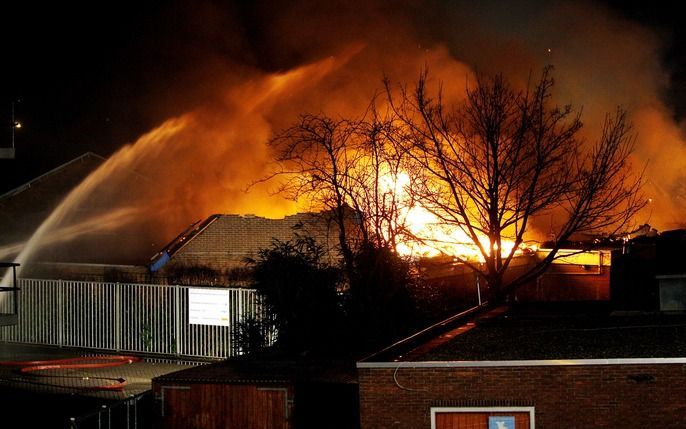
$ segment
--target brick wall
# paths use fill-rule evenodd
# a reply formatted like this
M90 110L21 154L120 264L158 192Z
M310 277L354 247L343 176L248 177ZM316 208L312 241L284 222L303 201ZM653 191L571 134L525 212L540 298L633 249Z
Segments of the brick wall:
M286 217L282 219L269 219L257 216L225 215L220 216L174 255L170 267L175 265L192 266L206 266L219 270L224 270L245 265L243 260L247 257L255 257L259 249L269 247L274 238L284 241L294 239L294 232L314 237L320 245L329 250L329 258L335 258L338 240L337 229L323 218L315 214L305 213Z
M536 429L593 428L686 428L686 366L681 364L642 364L638 365L609 365L461 368L418 368L382 369L359 368L361 428L366 429L403 428L412 429L431 428L430 407L435 406L464 406L469 403L478 406L500 406L525 405L535 407L535 425Z

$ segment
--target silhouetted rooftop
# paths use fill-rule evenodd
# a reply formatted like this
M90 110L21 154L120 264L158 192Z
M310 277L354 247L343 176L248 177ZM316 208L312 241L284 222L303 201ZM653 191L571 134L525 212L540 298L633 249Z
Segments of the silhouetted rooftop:
M159 382L214 383L253 384L293 383L300 382L337 383L352 384L357 383L356 371L352 360L344 360L338 361L288 357L255 357L247 356L235 358L220 362L186 369L158 377L154 380Z
M362 360L362 362L409 362L559 360L686 357L686 314L611 312L609 302L578 302L574 303L542 303L520 304L492 309L476 308L439 323Z
M104 159L97 155L89 152L55 168L0 196L0 246L7 246L19 243L29 238L42 222L67 194L101 164ZM16 254L21 249L17 248L14 252L8 249L12 254ZM5 255L2 259L8 259Z

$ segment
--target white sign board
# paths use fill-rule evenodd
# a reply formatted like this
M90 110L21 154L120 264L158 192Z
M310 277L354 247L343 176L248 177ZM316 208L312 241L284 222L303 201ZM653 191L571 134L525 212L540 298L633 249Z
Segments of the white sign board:
M230 326L230 290L190 288L189 293L188 305L189 313L189 324L224 326Z

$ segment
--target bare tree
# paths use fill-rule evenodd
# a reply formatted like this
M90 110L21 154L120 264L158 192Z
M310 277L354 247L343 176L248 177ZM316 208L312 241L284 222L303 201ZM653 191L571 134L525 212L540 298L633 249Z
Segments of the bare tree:
M293 200L306 199L317 209L326 211L338 227L341 252L347 271L351 270L353 262L353 252L349 238L349 191L351 184L350 172L362 155L353 148L352 139L355 127L353 123L345 119L337 120L321 115L306 115L301 116L298 122L272 139L271 144L276 150L278 170L266 179L279 175L282 180L278 191Z
M409 232L407 216L411 209L418 206L430 212L444 229L461 232L462 238L478 251L483 263L455 255L487 280L492 301L502 300L507 294L542 272L557 256L559 248L576 233L601 231L610 234L622 228L645 203L639 196L641 178L632 176L627 162L635 140L625 112L620 109L606 117L601 136L594 145L584 143L578 135L582 127L580 115L570 107L551 106L552 77L547 67L536 84L518 92L500 75L491 78L477 77L476 85L467 89L465 102L451 110L442 98L441 89L432 99L427 88L428 74L424 71L412 91L400 87L399 95L386 83L389 108L380 114L374 100L361 119L333 119L324 115L303 115L297 123L274 138L271 144L277 149L279 170L273 175L285 176L279 191L294 199L306 199L319 209L326 209L339 229L339 241L346 270L352 274L354 259L353 236L359 236L359 242L395 250L399 240L411 239L428 243L437 238ZM555 242L550 253L525 273L514 279L504 277L535 218L552 213L556 218ZM358 221L351 235L349 212L355 213ZM410 183L398 184L400 176L405 176ZM513 242L511 247L504 246L505 240Z
M486 279L489 287L491 302L502 300L510 292L541 273L555 258L561 245L574 234L582 232L615 231L623 227L644 204L638 193L641 181L640 177L632 177L627 162L635 141L625 112L620 109L606 117L602 135L589 149L579 136L582 125L579 114L569 106L559 107L551 106L551 90L553 86L550 68L546 68L537 84L522 91L515 91L501 75L490 78L478 77L475 86L467 89L465 102L453 109L448 108L439 89L434 99L427 89L428 74L424 71L412 91L401 87L398 96L387 82L386 89L402 134L397 140L416 165L410 170L419 174L418 185L413 186L414 197L443 224L463 233L480 254L483 264L465 258L461 260ZM550 253L524 274L505 283L505 275L535 216L553 212L558 218L555 243ZM514 244L510 251L503 248L503 240L512 240Z
M378 248L384 247L395 249L398 237L405 230L403 217L408 199L401 196L395 183L400 175L404 174L404 152L393 138L399 136L390 117L380 114L372 104L361 120L333 119L324 115L303 114L297 123L277 135L271 142L277 153L276 161L277 169L269 178L280 176L279 192L293 200L305 200L311 203L313 209L319 210L338 226L340 250L348 273L352 272L354 249L370 244ZM352 214L356 222L351 222Z
M356 147L362 154L354 168L350 173L352 185L348 191L350 200L363 220L366 229L365 242L379 248L396 249L399 242L408 239L407 218L408 211L416 203L412 200L413 194L406 192L411 178L407 171L411 162L396 140L400 134L391 112L380 113L373 102L364 118L356 123Z

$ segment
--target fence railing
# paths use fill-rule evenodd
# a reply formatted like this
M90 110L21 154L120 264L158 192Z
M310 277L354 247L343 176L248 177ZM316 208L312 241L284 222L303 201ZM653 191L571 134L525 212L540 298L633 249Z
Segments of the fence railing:
M152 415L151 411L153 404L152 393L149 391L142 394L111 404L101 406L101 408L79 416L70 418L64 427L68 429L148 429L152 427Z
M14 326L0 327L0 341L18 342L128 352L135 352L193 357L222 358L240 354L239 345L234 343L233 338L237 324L248 318L261 319L263 314L255 289L221 288L97 282L19 279L18 323ZM221 290L228 295L229 311L226 326L191 324L189 318L189 293L191 289ZM14 298L7 297L0 304L0 310L14 306Z

